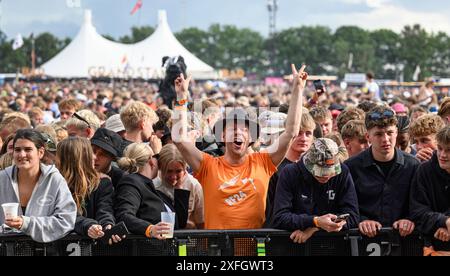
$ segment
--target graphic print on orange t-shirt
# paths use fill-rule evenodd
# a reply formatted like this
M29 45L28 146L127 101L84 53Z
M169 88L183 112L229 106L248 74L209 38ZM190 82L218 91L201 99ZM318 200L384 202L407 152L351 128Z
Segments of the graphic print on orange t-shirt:
M201 166L195 176L202 185L204 193L205 215L205 229L257 229L262 227L265 219L265 208L268 185L270 178L276 170L268 153L256 153L248 156L246 160L242 165L236 166L231 165L222 157L216 159L204 153Z

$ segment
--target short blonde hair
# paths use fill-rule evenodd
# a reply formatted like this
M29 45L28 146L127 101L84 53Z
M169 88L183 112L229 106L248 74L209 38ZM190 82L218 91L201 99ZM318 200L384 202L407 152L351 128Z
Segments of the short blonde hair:
M122 111L120 115L121 121L122 121L127 132L135 130L139 128L139 123L143 120L149 119L154 124L159 121L159 119L155 112L148 106L141 102L132 102L125 107Z
M310 113L314 120L317 122L323 121L328 119L332 120L333 117L332 116L331 111L325 108L320 106L321 107L316 107L310 110Z
M146 144L142 143L133 143L126 148L123 155L124 157L118 160L118 164L121 169L131 174L140 172L145 166L149 160L153 157L154 153L150 146Z
M74 126L79 129L81 130L89 128L93 129L95 131L99 128L100 128L101 123L99 119L95 113L90 110L82 110L75 113L86 121L81 120L74 116L68 120L67 119L66 126L66 127L70 126Z
M339 115L337 119L337 123L338 131L341 132L343 128L349 121L356 120L362 120L364 123L365 118L365 114L364 111L358 108L354 107L350 107L345 110Z
M301 131L306 130L310 130L312 131L316 129L316 123L311 115L308 110L304 108L302 114L301 118L300 129Z
M424 115L420 117L415 121L411 124L409 132L412 137L421 137L436 134L442 129L445 127L445 123L440 116L432 114L430 115Z

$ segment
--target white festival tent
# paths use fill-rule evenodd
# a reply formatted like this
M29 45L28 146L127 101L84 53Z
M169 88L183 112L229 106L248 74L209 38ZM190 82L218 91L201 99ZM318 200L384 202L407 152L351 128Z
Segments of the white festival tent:
M114 42L107 39L98 34L92 23L92 15L90 10L85 10L84 22L79 32L72 42L56 56L45 64L40 68L42 73L48 76L60 78L86 78L97 77L158 79L163 77L165 69L162 68L162 58L165 56L173 57L179 55L183 56L188 68L188 73L197 79L217 79L217 73L212 67L203 62L187 50L174 36L167 22L167 16L165 11L159 11L159 23L157 28L151 36L141 42L134 44L123 44Z

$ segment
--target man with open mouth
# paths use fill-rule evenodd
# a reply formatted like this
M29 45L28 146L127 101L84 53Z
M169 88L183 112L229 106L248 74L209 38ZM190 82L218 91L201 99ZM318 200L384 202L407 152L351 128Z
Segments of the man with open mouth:
M215 158L197 149L194 144L187 139L187 109L189 98L189 88L190 78L185 79L182 74L175 82L178 100L175 104L172 133L173 141L194 172L194 176L198 179L204 189L205 211L205 229L255 229L262 228L265 218L266 199L270 177L274 174L285 155L293 138L299 133L303 102L303 93L308 77L304 66L298 71L292 64L293 79L292 96L289 113L286 122L286 130L273 145L263 152L248 154L248 148L258 139L259 131L259 125L253 121L245 110L237 109L225 115L225 118L215 125L214 132L217 141L225 144L225 153L223 157Z

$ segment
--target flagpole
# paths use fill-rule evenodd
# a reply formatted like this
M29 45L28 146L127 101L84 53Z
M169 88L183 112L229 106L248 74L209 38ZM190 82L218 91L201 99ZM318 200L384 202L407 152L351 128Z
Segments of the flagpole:
M31 58L31 62L32 66L31 75L34 75L35 71L36 64L35 61L36 63L35 48L35 43L34 34L32 34L31 41L32 45Z

